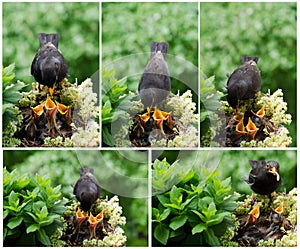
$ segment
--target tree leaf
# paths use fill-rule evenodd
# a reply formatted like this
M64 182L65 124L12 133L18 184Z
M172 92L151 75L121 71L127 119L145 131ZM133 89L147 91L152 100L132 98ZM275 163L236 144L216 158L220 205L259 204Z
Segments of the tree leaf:
M44 229L40 229L38 230L37 231L38 239L42 244L46 246L50 246L51 244L50 240Z

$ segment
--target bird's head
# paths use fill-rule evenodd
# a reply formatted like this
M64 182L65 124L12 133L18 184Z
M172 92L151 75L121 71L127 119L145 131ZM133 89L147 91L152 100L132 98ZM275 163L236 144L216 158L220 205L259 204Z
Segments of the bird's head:
M275 177L276 175L276 180L279 181L280 181L279 168L279 163L275 161L268 161L266 166L267 168L267 172L274 175Z

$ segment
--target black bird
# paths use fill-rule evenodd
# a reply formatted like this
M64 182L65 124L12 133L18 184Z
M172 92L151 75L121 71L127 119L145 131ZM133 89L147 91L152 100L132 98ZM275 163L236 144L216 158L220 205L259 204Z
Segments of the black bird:
M169 95L171 88L171 84L168 67L166 60L166 55L168 47L168 42L151 42L150 46L151 50L151 54L150 59L143 73L138 87L138 91L145 108L155 106Z
M40 42L40 46L39 50L35 56L32 63L31 68L31 74L34 76L35 80L41 84L48 86L51 97L54 90L55 84L59 84L63 79L67 77L68 73L68 67L64 58L60 51L58 50L59 34L51 34L39 33L38 36Z
M273 192L281 185L282 181L281 177L279 173L279 163L275 161L272 160L267 162L264 160L259 160L257 161L253 160L249 160L250 166L251 164L252 169L250 172L248 179L244 179L248 184L252 190L256 193L263 195L269 195Z
M228 94L227 96L227 100L230 106L235 109L238 105L238 100L246 100L254 97L256 93L260 91L261 87L261 81L260 72L257 66L258 58L259 57L242 56L242 66L238 67L229 77L227 83L227 90Z
M73 192L77 199L80 203L80 205L83 211L89 211L91 207L91 206L100 196L100 186L97 180L94 176L93 174L94 170L90 168L80 168L80 177L78 181L76 183L74 187L74 191Z

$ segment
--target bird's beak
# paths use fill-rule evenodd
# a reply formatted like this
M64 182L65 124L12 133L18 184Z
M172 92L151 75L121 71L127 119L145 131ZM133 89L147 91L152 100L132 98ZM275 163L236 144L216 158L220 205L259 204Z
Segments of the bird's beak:
M153 118L155 121L155 122L160 129L163 130L162 125L163 125L163 121L168 119L168 118L170 115L170 113L165 112L158 110L160 109L155 108L154 115L153 113Z
M57 108L59 112L63 115L64 115L69 111L70 107L71 106L66 106L62 104L60 104L60 103L56 101Z
M278 207L274 210L276 213L281 214L283 213L283 203L281 202L279 206L280 207Z
M44 109L43 111L44 103L42 103L40 104L39 105L35 107L31 107L32 110L34 115L34 118L36 118L40 117L43 113Z
M88 215L88 212L81 212L80 208L78 206L78 209L76 213L76 219L78 224L82 224L86 219Z
M250 210L248 219L247 224L251 224L255 223L255 221L259 218L260 214L260 204L256 204L258 205L255 205L251 211Z
M261 118L263 118L265 114L265 110L263 105L260 110L256 113L256 117L257 116Z
M254 139L255 136L258 130L258 129L249 116L247 127L246 125L246 127L248 132L251 139Z
M243 122L244 119L242 117L242 120L241 118L239 122L236 126L236 132L241 135L247 134L246 133L245 128Z
M280 176L275 167L270 167L269 170L269 172L276 176L276 180L279 181L280 180Z
M57 108L56 104L52 101L50 97L48 95L48 97L45 103L45 107L50 113L55 110L57 109Z
M138 115L143 125L145 125L150 118L151 110L152 109L148 107L147 110L147 112L141 115Z
M90 239L94 237L96 237L96 228L98 224L101 221L99 220L98 220L97 216L99 216L101 213L100 214L95 217L91 212L90 215L89 219L90 227ZM103 218L103 211L102 213L102 220Z

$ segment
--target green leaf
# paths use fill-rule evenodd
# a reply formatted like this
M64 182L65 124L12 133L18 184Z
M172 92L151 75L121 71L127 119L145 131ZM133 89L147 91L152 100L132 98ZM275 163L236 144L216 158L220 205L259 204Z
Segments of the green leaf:
M157 197L160 203L164 206L169 203L169 198L164 195L157 195Z
M14 217L10 219L9 220L7 226L11 229L13 229L20 225L22 223L23 219L23 217L19 216L15 217Z
M18 207L19 203L19 201L18 194L13 191L10 192L12 193L10 193L8 201L9 201L9 205L13 207Z
M102 130L103 142L109 146L111 147L114 146L114 141L110 132L108 129L108 127L104 126Z
M181 227L185 224L187 220L187 216L185 215L181 215L176 217L175 217L172 219L171 219L169 227L173 229L174 230L176 230Z
M201 224L197 224L194 228L193 226L192 232L192 236L193 235L197 233L201 233L208 228L204 225L206 224L199 223Z
M157 239L161 244L166 245L169 237L170 231L167 226L163 224L159 224L155 227L154 231L154 235L155 239Z
M28 228L27 226L26 232L27 234L33 232L34 232L40 228L38 224L34 224L30 225Z
M174 185L171 190L170 193L170 201L172 204L176 204L177 206L181 204L182 203L182 199L183 197L180 189L178 188Z
M171 211L170 209L165 209L161 215L160 216L159 220L162 221L166 219L169 215Z
M206 229L208 230L204 230L204 234L206 242L211 246L220 246L220 243L218 239L215 235L213 230L210 228Z
M50 246L51 244L50 240L44 229L40 229L38 230L37 231L38 239L42 244L46 246Z

